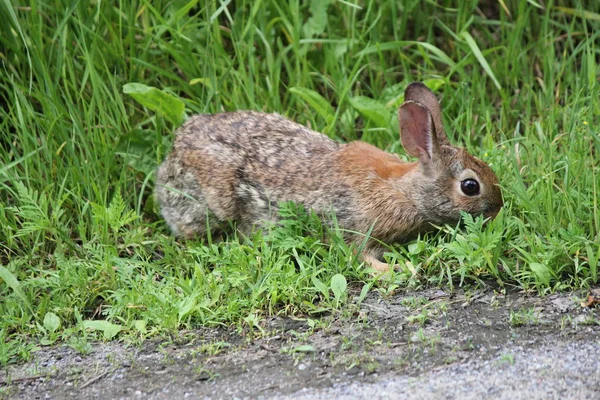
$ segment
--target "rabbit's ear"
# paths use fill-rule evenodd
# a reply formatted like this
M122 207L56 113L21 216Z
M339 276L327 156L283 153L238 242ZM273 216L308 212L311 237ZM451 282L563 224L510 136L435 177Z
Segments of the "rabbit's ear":
M440 145L450 145L446 136L441 117L441 108L434 93L421 82L413 82L406 87L404 101L414 101L419 103L426 107L432 117L435 130L435 134Z
M409 155L419 158L421 162L426 163L430 161L439 151L438 144L435 139L435 135L432 118L431 114L425 106L414 101L409 101L402 104L398 112L402 145Z

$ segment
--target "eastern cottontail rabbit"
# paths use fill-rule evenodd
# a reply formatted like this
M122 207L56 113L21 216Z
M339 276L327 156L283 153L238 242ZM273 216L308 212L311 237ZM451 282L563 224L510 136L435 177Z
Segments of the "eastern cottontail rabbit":
M422 83L412 83L405 90L405 101L399 109L401 141L407 153L418 158L420 162L404 163L396 156L361 141L342 144L278 115L247 111L193 116L177 131L173 150L158 170L156 194L164 217L175 235L188 238L218 229L227 221L236 221L239 231L246 232L262 221L277 219L278 202L291 201L301 203L325 218L335 212L339 226L349 232L347 240L359 244L372 227L371 236L376 239L368 242L362 254L363 259L376 270L384 272L390 267L379 260L384 250L378 242L393 243L406 241L431 228L431 224L453 223L459 220L461 211L493 217L498 213L503 204L497 177L485 163L449 143L443 129L440 108L434 94Z

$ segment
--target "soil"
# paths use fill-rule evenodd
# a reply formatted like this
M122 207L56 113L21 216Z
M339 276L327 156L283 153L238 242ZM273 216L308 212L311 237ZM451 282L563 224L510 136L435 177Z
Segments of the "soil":
M264 331L241 332L223 329L206 329L184 332L169 342L147 341L137 345L114 342L94 344L88 353L81 354L66 346L45 347L35 353L33 360L25 364L9 367L0 373L0 397L20 399L55 399L78 398L92 399L281 398L292 399L349 398L507 398L600 398L600 308L586 303L588 292L558 294L542 297L520 293L502 294L489 289L447 292L437 289L400 293L385 297L376 292L370 293L361 305L349 305L342 311L318 318L270 318L263 327Z

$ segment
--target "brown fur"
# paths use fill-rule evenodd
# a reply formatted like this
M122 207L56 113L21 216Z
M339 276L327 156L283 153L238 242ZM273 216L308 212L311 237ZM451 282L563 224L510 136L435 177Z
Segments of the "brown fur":
M431 228L431 223L438 224L457 221L461 210L493 217L503 204L496 177L486 164L448 143L441 125L440 111L433 93L420 84L411 84L407 89L407 102L400 108L402 141L408 153L418 157L420 162L405 163L398 158L364 142L341 144L278 115L248 111L194 116L177 131L173 150L158 170L156 193L165 219L176 235L186 237L205 234L207 225L214 232L224 229L228 221L235 221L239 230L246 233L262 222L277 219L278 203L295 200L326 218L334 212L340 227L350 232L347 241L361 243L369 229L376 240L369 241L362 258L376 270L384 270L389 267L378 260L384 251L377 241L388 243L403 242ZM461 193L459 177L478 179L481 184L481 195L469 197Z

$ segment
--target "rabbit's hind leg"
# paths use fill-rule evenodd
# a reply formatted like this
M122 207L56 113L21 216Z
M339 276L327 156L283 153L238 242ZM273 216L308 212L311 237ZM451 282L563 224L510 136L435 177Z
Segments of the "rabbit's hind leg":
M207 228L215 234L220 228L220 224L210 212L205 196L194 174L178 167L177 163L166 161L158 170L156 190L156 197L160 205L161 213L175 236L190 239L199 236L206 236Z

